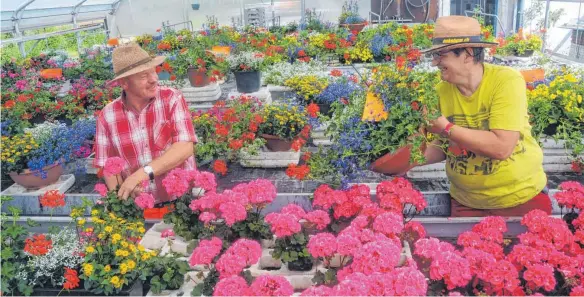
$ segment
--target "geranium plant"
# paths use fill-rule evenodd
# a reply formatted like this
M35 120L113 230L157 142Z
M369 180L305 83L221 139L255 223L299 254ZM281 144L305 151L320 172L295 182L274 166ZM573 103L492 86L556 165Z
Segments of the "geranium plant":
M256 98L243 95L227 101L220 101L214 104L213 108L205 112L198 113L194 116L193 121L199 141L196 145L196 152L195 156L198 164L204 164L208 163L212 160L220 158L226 160L236 161L239 156L239 151L244 150L249 153L257 152L264 142L261 138L256 138L260 124L264 122L264 117L261 112L262 110L262 103Z
M501 37L497 38L496 40L499 44L497 48L495 48L495 53L503 55L523 55L529 51L533 52L534 51L540 50L543 42L541 38L537 35L533 34L524 34L523 29L519 29L518 32L511 35L505 38Z

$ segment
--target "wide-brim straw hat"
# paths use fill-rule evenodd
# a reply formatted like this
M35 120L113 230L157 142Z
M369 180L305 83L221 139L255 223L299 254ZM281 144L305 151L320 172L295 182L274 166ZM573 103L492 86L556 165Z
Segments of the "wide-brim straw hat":
M114 49L112 58L113 62L113 68L115 76L110 82L111 83L121 78L129 76L155 67L163 63L166 57L164 56L158 56L152 57L136 43L128 43Z
M437 19L434 30L433 41L432 39L433 46L430 48L422 51L422 53L427 53L444 50L460 48L477 47L487 48L497 46L499 43L483 41L481 27L478 21L474 18L463 16L445 16Z

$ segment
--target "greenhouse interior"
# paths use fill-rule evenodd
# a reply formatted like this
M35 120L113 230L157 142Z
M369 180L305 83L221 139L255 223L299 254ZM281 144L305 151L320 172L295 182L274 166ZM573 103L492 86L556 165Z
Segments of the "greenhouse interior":
M577 296L584 296L584 139L584 0L0 0L1 48L0 152L1 156L1 296Z

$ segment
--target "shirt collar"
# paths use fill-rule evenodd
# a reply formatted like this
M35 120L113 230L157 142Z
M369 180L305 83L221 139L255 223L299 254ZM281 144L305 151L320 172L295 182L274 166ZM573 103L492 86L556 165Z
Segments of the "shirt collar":
M123 90L122 89L122 93L119 99L120 104L121 102L122 107L125 111L132 112L133 112L137 114L141 113L137 111L132 108L127 104L125 91ZM142 111L143 112L149 108L152 104L152 103L160 98L160 87L157 87L156 96L150 99L149 103L146 106Z

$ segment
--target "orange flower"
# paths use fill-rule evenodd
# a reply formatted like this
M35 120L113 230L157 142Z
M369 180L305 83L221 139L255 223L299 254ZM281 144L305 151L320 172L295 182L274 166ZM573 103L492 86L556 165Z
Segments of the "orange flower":
M331 69L330 75L334 77L338 77L342 76L342 71L338 69L333 69L332 71Z
M176 75L171 75L170 77L170 81L175 81L176 79Z
M64 277L66 281L63 285L63 289L70 290L79 287L79 283L78 272L68 267L66 267Z
M58 192L60 191L57 190L50 190L45 193L41 198L40 196L40 202L43 207L47 207L52 208L65 206L65 201L64 199L65 195Z
M301 150L301 149L307 141L300 137L297 137L292 143L292 149L297 152Z
M311 157L311 152L306 152L302 155L301 159L302 161L307 162Z
M9 109L13 108L16 104L14 100L8 100L4 105L5 108Z
M34 256L44 255L48 253L48 252L52 247L52 241L46 238L44 234L33 234L33 239L29 238L25 239L25 244L24 251Z
M319 111L319 107L318 105L314 103L310 103L307 107L307 112L309 116L313 118L316 117Z
M224 160L216 160L213 164L213 169L215 172L220 174L224 176L226 175L228 170L227 165Z
M108 45L113 47L114 46L118 46L119 44L119 40L116 38L110 38L107 42Z
M306 165L301 165L299 166L293 163L290 163L286 171L286 173L289 177L299 179L297 180L302 180L306 178L310 171L310 168Z

